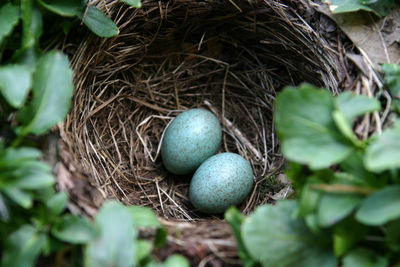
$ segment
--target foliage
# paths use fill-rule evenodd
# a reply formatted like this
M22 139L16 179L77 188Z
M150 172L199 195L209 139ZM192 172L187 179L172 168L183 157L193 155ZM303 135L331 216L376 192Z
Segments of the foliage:
M376 15L380 17L387 15L389 13L395 2L394 0L323 0L323 2L329 4L330 8L333 13L343 13L359 11L363 11L372 12Z
M400 112L400 65L394 64L383 64L382 69L384 71L385 75L385 82L387 86L390 91L392 98L391 108L396 112Z
M86 266L189 266L187 260L175 254L162 263L155 261L151 255L153 248L162 246L166 241L166 232L151 209L143 207L128 207L113 201L105 203L93 222L86 218L67 212L68 195L63 192L57 192L54 188L55 180L49 166L41 160L42 155L37 142L39 136L45 134L58 123L64 120L70 108L73 91L73 74L67 57L63 52L55 50L43 52L40 41L50 27L64 27L66 20L55 15L66 17L78 24L80 19L93 32L102 37L111 37L118 34L118 29L111 19L96 7L80 0L22 0L18 1L1 1L0 8L0 119L1 123L0 130L0 253L2 266L28 267L36 265L37 259L70 250L77 261ZM138 239L138 231L143 228L154 229L156 236L154 242ZM139 8L140 1L121 1ZM53 25L45 24L47 17L52 21Z
M366 140L360 140L353 131L354 122L367 112L374 112L380 109L379 102L375 99L346 92L333 96L326 90L321 90L305 83L298 87L287 87L277 96L275 106L275 120L284 155L289 161L289 168L286 173L291 180L296 192L296 199L279 201L276 205L261 206L252 214L233 223L232 217L237 216L238 210L230 209L225 215L232 227L238 242L244 264L251 266L255 260L265 266L339 266L393 266L400 263L400 228L400 181L399 177L400 165L399 145L400 135L400 121L396 121L392 126L384 130L381 135L375 134ZM391 89L400 84L400 76L393 66L384 66L387 84Z

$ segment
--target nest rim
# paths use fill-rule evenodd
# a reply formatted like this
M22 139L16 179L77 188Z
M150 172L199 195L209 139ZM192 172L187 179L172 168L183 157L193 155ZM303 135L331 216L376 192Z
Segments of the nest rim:
M78 74L75 78L77 91L74 95L74 103L72 111L68 116L66 121L60 128L62 143L64 153L64 161L68 163L68 169L85 180L90 180L90 184L96 188L97 192L92 198L95 198L94 205L97 209L106 198L115 198L126 204L135 204L120 198L121 194L116 194L115 190L122 190L116 181L111 187L111 193L103 190L116 178L111 175L116 175L127 181L128 187L133 181L125 176L126 169L118 170L118 165L111 160L110 166L106 167L99 163L101 169L105 169L109 168L108 173L109 177L106 182L102 181L98 178L100 172L93 170L93 158L82 156L91 154L98 159L111 157L102 150L105 146L97 152L95 148L100 142L96 140L93 142L88 142L90 138L87 131L84 138L76 133L88 126L81 128L86 123L91 120L89 118L114 102L119 101L121 96L151 111L151 112L142 116L131 128L131 132L135 132L139 140L137 144L131 147L131 150L141 144L143 152L142 156L147 157L148 162L157 162L160 146L146 147L146 143L145 132L139 134L138 126L148 127L146 123L156 120L160 120L163 127L158 123L158 128L162 129L157 132L158 136L162 139L162 135L168 124L165 120L170 120L173 114L188 108L187 104L179 98L175 98L175 108L165 108L165 106L155 104L147 98L144 100L134 95L128 94L124 92L125 89L133 86L132 80L119 81L126 77L129 72L117 78L110 78L118 71L125 71L128 66L138 66L139 62L147 62L142 59L132 58L132 54L137 53L137 46L129 50L123 41L127 42L133 38L130 34L126 33L130 21L137 21L139 16L138 13L144 12L141 16L144 18L153 12L159 12L159 19L161 20L169 18L164 14L171 14L175 9L177 5L188 6L195 5L195 12L204 9L203 12L209 12L209 10L200 3L210 4L206 2L199 3L195 1L187 0L180 0L173 3L172 7L164 3L162 7L149 1L143 1L141 10L134 10L126 8L112 1L108 2L103 8L108 11L112 18L114 17L121 31L120 35L110 40L101 40L95 37L90 37L85 41L80 44L73 56L72 63L72 67ZM304 50L307 46L311 51L309 54L304 53L305 57L309 57L305 61L316 66L320 67L316 81L317 85L326 87L335 95L338 91L339 85L341 81L341 70L338 63L338 55L330 46L328 42L312 29L310 25L288 6L279 1L272 1L268 2L255 1L255 3L249 5L252 10L256 4L269 8L275 16L279 18L281 23L287 23L288 31L294 29L299 31L299 40L303 42ZM163 224L169 229L174 229L178 228L185 229L189 232L196 231L193 229L206 229L212 225L219 225L219 228L214 233L210 233L209 238L215 240L226 240L224 248L221 250L217 249L212 253L232 263L238 262L232 258L238 257L235 251L235 241L229 228L220 216L210 216L206 217L189 215L184 218L175 216L169 217L162 216L160 209L164 212L162 205L163 201L159 196L163 193L168 201L174 202L174 198L170 197L167 189L160 187L159 184L163 181L161 175L152 175L155 177L152 182L156 185L157 196L159 203L157 213ZM209 101L209 99L202 99L201 105L196 104L190 107L205 107L216 115L222 123L222 126L226 135L230 134L239 139L240 147L244 142L247 152L243 155L246 159L250 159L259 153L262 155L269 155L259 150L260 145L256 146L252 145L254 138L250 140L246 137L247 131L243 134L241 130L236 127L234 119L225 117L227 102L220 101L220 106L216 107L213 101ZM246 203L241 206L241 210L245 215L256 207L269 201L252 201L252 199L257 197L260 192L261 185L270 177L279 175L285 162L282 158L279 152L279 145L277 140L273 139L267 144L276 143L272 145L277 161L271 164L271 168L262 170L263 174L261 179L256 180L254 188L251 194L247 199ZM225 96L230 94L231 97L237 93L231 83L227 83L226 72L227 67L224 61L210 56L198 55L185 51L181 53L174 51L170 53L174 56L179 56L184 60L193 60L193 56L197 60L209 61L219 66L224 66L223 70L218 70L220 75L219 79L224 82L219 84L222 88L219 93ZM121 44L118 52L127 50L128 63L121 61L121 56L116 58L114 62L108 63L110 67L108 75L99 70L101 59L106 63L110 52L110 48L116 49L107 42ZM108 95L109 98L101 99L101 97L107 95L107 91L116 80L118 80L122 86L120 90L114 90L114 95ZM78 103L84 96L87 99L97 99L98 101L95 106L91 101L87 106L87 108L82 110L82 106ZM138 41L139 44L148 42L152 45L155 37L149 34L149 36ZM244 11L242 6L230 6L235 18L240 10ZM105 79L107 82L104 87L99 90L94 88L99 85L96 79ZM159 95L163 97L170 94L177 95L176 88L169 88L167 93L163 92ZM270 123L269 128L271 135L275 135L275 131L273 123L273 118L269 117ZM118 140L116 140L111 130L109 138L111 144L117 146ZM125 118L123 121L118 115L117 108L113 107L115 109L112 115L118 117L118 123L129 120ZM153 64L159 67L153 69L162 73L161 65L166 63L162 61L159 65ZM273 93L269 92L272 101L277 91L273 86ZM148 53L152 49L145 45L142 52ZM87 209L85 212L90 215L94 214L95 210ZM128 159L126 166L133 166L132 159ZM118 158L122 157L120 152L114 152L114 156ZM272 38L266 38L267 40L263 45L273 42ZM242 104L238 104L235 110L243 110ZM149 95L150 100L156 94L150 90ZM149 80L142 79L141 83L145 85L149 83ZM100 52L93 48L95 43L100 48ZM172 78L179 72L170 71ZM227 85L233 87L233 93L227 89ZM97 119L105 119L112 114L108 113L107 115ZM301 80L295 81L291 77L293 86ZM225 5L232 5L232 1L226 1ZM91 72L91 80L87 76L87 72ZM180 64L172 66L175 71ZM206 75L215 74L215 69ZM250 99L245 103L252 103L254 99ZM185 238L197 242L194 240L190 239L190 233ZM150 60L157 61L157 55ZM228 146L225 142L224 148L226 152ZM120 128L117 132L128 131ZM149 16L148 21L156 18ZM250 117L249 121L258 121ZM273 111L273 104L268 107ZM175 205L177 210L179 210L180 205ZM320 60L322 61L315 64L315 60ZM128 198L123 192L122 197ZM84 92L81 96L77 96L77 94ZM233 125L230 129L226 125ZM275 199L269 198L271 203ZM130 151L126 154L131 155L132 151ZM91 91L92 96L86 91ZM222 107L222 112L217 111ZM149 152L146 156L146 148ZM158 162L158 168L162 165ZM178 183L173 186L181 186ZM202 39L203 44L207 42ZM247 114L252 112L246 110ZM117 38L124 38L122 41ZM311 43L315 44L310 48ZM283 64L287 60L282 60ZM82 196L77 196L78 200ZM96 65L93 69L92 64ZM80 129L77 125L81 125ZM92 89L87 90L88 87ZM159 112L154 114L152 112ZM132 197L139 197L135 195ZM298 47L291 52L295 51ZM138 114L138 112L132 114Z

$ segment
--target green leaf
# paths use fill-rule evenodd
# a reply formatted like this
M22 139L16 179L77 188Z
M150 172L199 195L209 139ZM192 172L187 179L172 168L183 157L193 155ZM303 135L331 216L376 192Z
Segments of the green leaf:
M118 28L110 18L96 7L92 5L90 5L87 13L85 17L83 17L84 15L84 11L82 11L79 15L79 19L84 19L84 23L92 32L101 37L112 37L118 35L119 31L119 29Z
M358 221L367 225L381 225L386 223L392 220L400 218L400 185L394 186L388 186L383 189L378 191L371 195L362 202L361 205L356 214L356 218Z
M43 23L41 11L36 7L33 4L34 1L30 0L21 0L22 27L22 41L21 48L14 53L11 59L12 62L17 62L28 67L33 71L35 69L38 59L41 55L41 51L39 45L39 40L42 34Z
M26 126L23 130L24 134L30 133L39 134L43 134L53 126L64 119L69 110L73 91L72 74L67 57L63 53L55 51L51 51L39 60L36 70L33 77L33 99L29 106L23 109L19 115L20 121Z
M316 183L320 183L321 182L317 177L312 176L308 178L308 182L304 186L299 199L299 206L298 215L302 216L303 217L312 213L315 211L318 205L321 196L321 192L318 191L310 188L311 185Z
M34 266L37 258L41 252L45 245L47 241L47 237L43 234L38 232L33 226L29 225L24 225L15 232L10 235L7 240L2 260L2 266L13 267L27 267Z
M262 262L263 266L274 266L287 267L291 266L302 267L324 267L337 266L338 262L334 255L330 246L330 241L324 238L324 234L316 235L310 232L304 222L298 218L293 218L292 214L297 210L297 202L290 200L278 201L275 206L269 205L265 205L257 208L255 212L246 218L242 228L242 237L247 248L253 258Z
M154 244L156 248L160 248L165 245L166 241L167 241L168 233L165 228L161 227L156 230L156 232L154 240Z
M136 245L137 247L136 252L136 256L137 263L141 263L139 262L146 260L151 254L151 252L153 248L152 242L151 242L147 240L137 240ZM143 265L139 264L137 265L141 266Z
M384 70L385 76L384 80L390 91L391 95L393 96L392 103L392 108L396 110L398 112L400 112L400 65L396 64L383 64L382 67L383 72Z
M365 239L365 235L368 233L368 228L356 222L353 218L349 218L334 226L334 247L335 255L339 258L346 254L356 246L361 240Z
M241 227L244 221L244 217L243 214L238 211L235 207L230 207L225 213L225 218L226 220L229 224L237 241L238 253L242 261L243 265L244 266L248 267L252 266L256 266L256 262L252 259L244 243L241 233Z
M341 133L345 137L349 140L357 147L363 148L363 142L359 140L358 139L354 133L351 127L349 122L346 119L344 115L341 111L337 110L333 111L332 116L336 125Z
M29 171L31 172L27 173L16 182L16 186L19 188L27 190L34 190L42 188L51 186L55 183L55 179L54 178L50 173L46 173L37 171Z
M395 0L359 0L361 4L367 5L369 7L373 10L375 14L382 17L388 15L389 13L392 9L394 5Z
M29 0L21 0L21 10L23 26L22 29L22 50L24 51L29 48L34 47L38 47L39 39L42 34L42 29L43 25L42 16L40 10L34 7L33 1Z
M19 108L23 105L25 101L32 83L31 74L30 70L26 67L21 65L6 65L0 67L0 91L9 104L15 108Z
M36 148L25 147L21 147L17 149L13 148L8 148L6 149L4 154L0 156L0 167L8 166L18 164L32 160L35 160L40 158L41 154L40 150L34 149Z
M141 1L139 0L120 0L120 2L122 2L136 8L140 8L142 5L141 6Z
M380 135L373 139L370 145L367 147L364 159L365 166L369 171L378 172L391 169L400 168L400 121L398 121L393 128L387 129Z
M161 227L161 225L155 214L153 210L149 208L140 206L129 206L131 207L127 207L127 208L131 213L133 216L134 222L137 227Z
M338 108L345 117L351 127L353 126L354 120L355 118L368 112L376 111L380 109L380 103L378 100L362 95L356 95L351 92L347 91L340 94L335 98Z
M68 214L61 217L60 223L58 223L52 228L51 232L54 236L60 240L70 243L75 244L84 244L92 240L94 236L94 230L92 226L89 221L81 217L74 215Z
M363 160L363 154L359 152L353 153L347 158L342 162L340 164L341 169L350 175L354 177L352 184L353 184L378 187L383 186L382 179L377 179L376 175L366 170Z
M46 206L51 213L55 215L58 215L62 213L65 209L67 205L68 199L68 195L64 192L59 192L46 201Z
M318 208L318 222L321 227L329 227L337 223L343 219L351 213L358 205L363 199L361 196L352 194L344 194L326 193L321 196Z
M188 260L184 257L180 255L172 255L167 258L167 259L163 264L162 266L165 267L188 267L190 266Z
M15 6L10 3L7 3L0 7L0 44L2 43L4 38L10 34L18 23L20 16L19 7Z
M81 0L38 0L39 3L48 10L52 12L61 16L68 17L73 17L79 15L79 10L81 7Z
M329 4L330 8L330 10L334 13L342 13L353 12L362 10L367 11L373 11L371 8L366 5L361 4L359 0L323 0L323 2Z
M188 261L187 260L187 259L180 255L170 255L165 262L161 262L163 263L153 261L146 265L146 267L188 267L190 266Z
M338 130L332 117L332 113L334 110L334 103L333 98L327 90L319 90L311 85L303 84L298 89L289 87L278 95L275 106L275 117L277 129L282 145L282 152L289 160L309 165L311 169L320 169L328 167L345 159L354 149L344 138Z
M85 266L89 267L93 266L114 267L128 267L133 266L136 261L134 257L136 253L136 240L137 232L133 225L135 225L133 217L130 211L123 205L117 202L106 202L102 207L95 220L95 231L96 235L94 239L87 245L85 253Z
M394 0L323 0L323 2L329 4L330 8L333 13L343 13L359 11L365 11L374 12L378 16L384 16L388 14L394 4Z
M11 188L3 188L4 193L11 199L19 205L26 209L32 207L33 202L33 198L31 193L23 191L18 188L14 187L9 187Z
M368 249L359 248L349 253L343 260L343 267L361 267L359 266L366 267L384 267L388 266L388 260L381 256L376 255L373 251L367 250Z

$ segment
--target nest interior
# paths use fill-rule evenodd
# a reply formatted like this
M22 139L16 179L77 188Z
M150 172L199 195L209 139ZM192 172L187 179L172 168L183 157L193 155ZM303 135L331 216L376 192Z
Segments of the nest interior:
M246 214L257 206L270 201L275 187L268 185L272 177L280 173L284 162L280 154L273 121L273 104L276 93L285 86L306 82L325 87L333 92L337 91L340 73L338 69L337 54L290 5L290 1L211 1L177 0L173 2L143 1L141 9L134 9L112 1L101 7L114 19L120 30L119 36L109 39L89 37L78 46L73 56L72 65L75 72L76 88L72 110L63 126L63 139L67 145L75 168L94 184L105 199L114 198L131 205L149 206L167 220L180 221L207 220L211 218L196 211L187 199L190 176L177 177L167 172L162 165L159 153L160 144L164 130L173 117L183 110L196 107L209 108L219 119L223 129L223 140L220 151L238 152L252 164L256 182L252 193L239 208Z

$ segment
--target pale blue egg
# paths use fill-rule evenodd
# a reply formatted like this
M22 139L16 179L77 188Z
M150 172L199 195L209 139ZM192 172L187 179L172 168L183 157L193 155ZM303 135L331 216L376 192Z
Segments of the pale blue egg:
M253 172L251 166L248 161L238 154L228 152L215 155L206 160L196 171L191 181L189 191L189 198L193 206L200 211L211 214L221 213L231 206L239 204L246 198L251 191L253 186Z
M181 175L193 172L207 159L216 153L221 143L222 133L221 127L219 121L211 112L204 109L196 109L188 110L178 115L167 128L162 141L161 154L163 163L167 170L175 174Z

